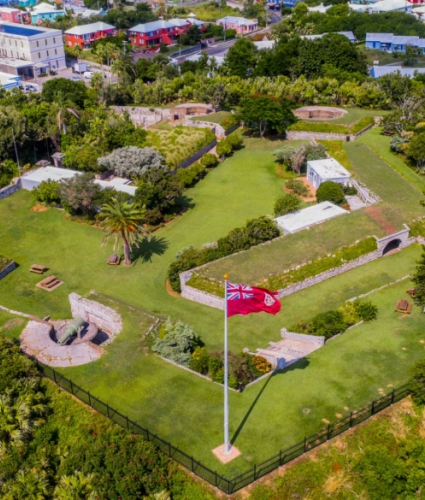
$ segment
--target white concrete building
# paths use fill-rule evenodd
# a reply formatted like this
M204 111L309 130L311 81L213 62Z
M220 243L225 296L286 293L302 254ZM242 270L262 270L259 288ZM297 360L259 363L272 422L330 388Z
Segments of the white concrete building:
M349 212L328 201L310 206L304 209L276 218L275 220L279 228L283 230L284 234L291 234L300 231L309 227L323 222L329 219L345 214Z
M50 166L42 167L27 173L22 176L22 188L24 189L31 190L39 186L44 181L49 181L47 180L58 182L72 178L76 175L80 175L82 172L72 170L63 168L58 168ZM126 193L134 197L137 187L129 185L132 182L128 179L115 177L108 181L96 179L94 182L101 186L102 189L109 188L115 189L117 191Z
M307 162L307 178L310 184L316 189L318 189L321 183L327 181L331 181L344 184L348 184L351 175L338 161L333 158L327 158L329 159L316 160Z
M63 39L61 30L44 28L36 26L22 25L6 22L0 22L0 71L11 74L32 77L44 72L66 68Z

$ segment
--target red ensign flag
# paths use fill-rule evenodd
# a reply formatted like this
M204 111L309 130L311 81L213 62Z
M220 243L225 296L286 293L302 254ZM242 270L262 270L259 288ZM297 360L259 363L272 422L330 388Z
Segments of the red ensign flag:
M272 314L277 314L281 309L281 304L277 297L277 292L270 291L266 289L253 287L237 284L227 283L227 299L228 317L239 314L244 315L263 311Z

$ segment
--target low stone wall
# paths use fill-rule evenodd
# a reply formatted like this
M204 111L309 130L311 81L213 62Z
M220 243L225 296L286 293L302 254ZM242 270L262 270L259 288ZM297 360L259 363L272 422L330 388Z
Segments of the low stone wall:
M4 269L0 271L0 279L4 278L4 277L16 268L16 263L13 261L11 261Z
M85 321L93 323L101 330L111 335L111 338L117 334L122 330L122 319L119 313L104 305L94 301L86 299L75 293L70 293L69 298L73 318L80 317L84 319Z
M282 328L281 330L281 334L282 338L285 338L295 340L299 340L315 344L320 347L322 347L323 346L325 342L325 338L321 336L316 336L304 334L297 333L293 332L289 332L286 328Z
M212 307L219 309L224 310L224 299L200 290L191 287L186 284L192 275L195 269L180 273L181 296L187 299Z
M0 190L0 200L5 198L13 194L19 190L20 190L22 186L21 184L21 180L20 178L13 184L11 184L1 189Z
M337 140L349 142L355 140L373 127L373 125L370 125L358 133L354 135L338 133L311 132L305 131L292 131L290 130L286 132L286 139L291 140Z
M355 268L368 263L381 257L381 253L377 250L376 250L368 254L362 256L338 267L323 272L317 275L278 291L278 298L286 297L301 290L305 289L326 280L344 273Z

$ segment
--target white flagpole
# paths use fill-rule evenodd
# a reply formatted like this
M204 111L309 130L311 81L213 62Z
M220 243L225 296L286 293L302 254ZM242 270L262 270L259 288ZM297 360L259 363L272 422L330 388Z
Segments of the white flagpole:
M225 299L224 316L225 316L224 321L224 454L230 454L229 429L229 416L228 393L228 313L227 290L228 276L226 273L224 276Z

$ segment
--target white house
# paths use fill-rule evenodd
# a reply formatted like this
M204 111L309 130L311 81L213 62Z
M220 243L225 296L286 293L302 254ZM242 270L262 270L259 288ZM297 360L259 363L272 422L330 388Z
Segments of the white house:
M307 178L311 185L316 189L319 187L322 182L331 181L343 184L347 184L351 176L351 175L338 161L333 158L328 158L330 159L315 160L307 162Z
M72 178L76 175L80 175L82 172L72 170L63 168L58 168L50 166L42 167L27 173L22 176L22 188L29 190L35 189L37 187L44 181L49 181L47 180L58 182ZM115 177L109 181L95 179L95 181L102 189L107 188L112 188L120 192L124 192L134 197L137 187L128 185L132 182L128 179Z
M0 22L0 71L11 74L33 77L42 72L46 72L50 69L54 70L66 68L62 31L57 29L51 29L35 26L23 25L7 22Z
M244 34L256 31L258 28L258 20L249 20L241 17L233 16L227 16L216 21L216 26L222 26L226 30L232 29L236 30L237 34Z
M284 234L291 234L297 232L335 217L345 214L349 212L336 205L335 205L328 201L327 201L307 207L294 213L290 213L286 215L276 218L275 220L279 228L283 230Z

